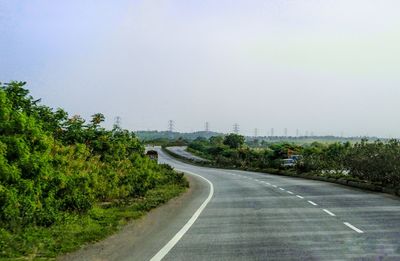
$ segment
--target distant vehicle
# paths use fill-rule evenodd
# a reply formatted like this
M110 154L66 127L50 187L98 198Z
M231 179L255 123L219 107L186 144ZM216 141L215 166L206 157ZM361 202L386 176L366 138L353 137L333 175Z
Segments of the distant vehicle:
M302 156L300 155L293 155L291 156L287 159L283 159L282 166L283 167L288 167L286 168L294 167L297 163L298 161L302 159Z
M146 156L147 156L152 160L153 160L157 161L158 159L158 152L155 150L149 150L146 152Z
M296 161L293 159L283 159L282 167L294 167L296 165Z

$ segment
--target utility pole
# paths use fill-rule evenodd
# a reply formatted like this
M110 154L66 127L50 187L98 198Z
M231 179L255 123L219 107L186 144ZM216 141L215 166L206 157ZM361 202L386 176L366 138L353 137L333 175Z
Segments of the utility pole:
M274 137L274 128L271 128L271 134L270 132L271 137Z
M209 123L210 122L205 122L205 132L207 132L207 134L210 130L209 126L210 128Z
M257 138L258 136L258 130L256 127L254 130L254 137Z
M284 136L287 137L288 135L288 129L286 127L284 130Z
M239 134L239 124L237 123L236 122L233 126L233 133L238 134Z

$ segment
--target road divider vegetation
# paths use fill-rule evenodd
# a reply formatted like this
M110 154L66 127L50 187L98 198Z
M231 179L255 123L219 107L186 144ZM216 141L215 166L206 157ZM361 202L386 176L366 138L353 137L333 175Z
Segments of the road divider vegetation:
M323 143L317 142L302 145L284 142L267 144L263 147L252 148L245 143L244 137L234 134L224 136L213 137L209 139L199 138L191 142L188 146L188 151L209 161L200 164L216 167L239 169L270 173L304 177L333 182L376 191L382 191L394 194L400 195L400 141L394 140L382 141L378 140L371 142L364 140L356 143L344 142ZM291 167L284 166L283 160L295 156L295 164Z

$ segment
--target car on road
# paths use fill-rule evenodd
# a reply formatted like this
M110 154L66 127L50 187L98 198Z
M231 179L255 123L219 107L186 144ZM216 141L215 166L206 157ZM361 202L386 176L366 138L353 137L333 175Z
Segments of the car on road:
M155 150L149 150L146 152L146 156L147 156L152 160L157 161L158 159L158 152Z

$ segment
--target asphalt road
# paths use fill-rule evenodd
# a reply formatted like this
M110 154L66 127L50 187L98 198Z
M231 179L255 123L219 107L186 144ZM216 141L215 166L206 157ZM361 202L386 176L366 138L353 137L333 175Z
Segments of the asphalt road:
M205 260L400 260L400 202L398 198L385 194L368 192L335 184L303 179L241 171L214 169L194 166L177 161L160 151L159 160L183 171L197 174L211 182L202 179L204 192L199 196L198 201L192 208L200 208L191 221L187 219L179 226L175 224L175 233L181 225L182 230L160 251L153 260ZM159 244L159 240L153 239Z
M172 147L168 147L167 149L183 157L191 160L200 161L208 161L202 158L192 154L186 151L187 147L188 146L170 146Z

